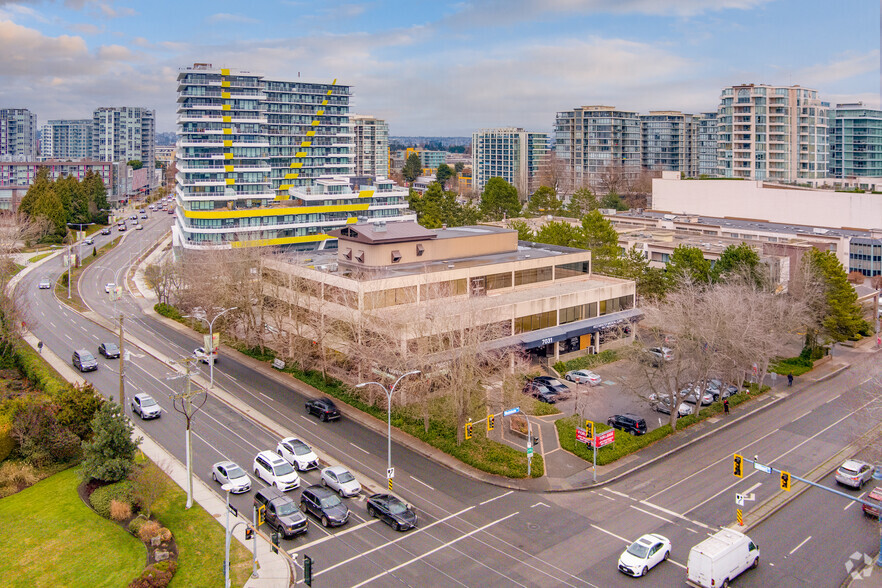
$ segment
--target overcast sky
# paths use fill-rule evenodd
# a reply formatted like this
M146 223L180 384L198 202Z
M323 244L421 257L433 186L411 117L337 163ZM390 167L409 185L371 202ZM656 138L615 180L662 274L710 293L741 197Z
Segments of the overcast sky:
M482 127L517 126L539 131L551 131L556 112L583 105L604 104L635 111L674 110L702 112L716 109L721 87L741 83L797 84L817 89L829 103L859 101L877 108L880 89L880 5L873 0L503 0L248 1L154 0L150 2L85 0L0 2L0 107L24 107L36 112L40 124L52 118L88 118L97 106L144 106L157 110L157 131L174 131L176 76L179 68L201 62L258 72L274 78L344 83L354 86L353 112L387 119L392 135L467 135Z

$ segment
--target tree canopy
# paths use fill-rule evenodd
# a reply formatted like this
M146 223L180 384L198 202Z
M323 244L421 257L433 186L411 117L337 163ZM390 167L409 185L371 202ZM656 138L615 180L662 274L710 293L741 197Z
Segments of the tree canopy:
M700 248L683 245L679 245L673 252L667 265L667 275L671 285L684 279L688 279L697 284L708 284L711 280L711 265L709 261L704 258L704 255Z
M69 176L62 177L54 181L50 181L48 168L40 167L34 182L28 190L19 205L19 211L34 222L42 220L47 222L49 233L42 238L46 242L60 242L67 233L67 223L84 223L97 222L106 223L108 213L101 211L109 208L106 196L106 191L101 175L90 170L81 181Z
M422 166L420 158L418 154L412 153L407 159L402 170L402 174L407 182L411 183L418 178L422 171Z
M518 197L517 189L502 178L494 177L489 180L485 186L482 194L480 207L485 219L485 220L496 221L501 220L506 217L510 218L519 216L522 207Z
M762 287L766 282L764 267L761 263L759 255L751 246L742 242L740 245L728 245L722 253L720 259L716 261L711 271L711 279L715 282L721 281L734 274L746 277L758 287Z
M441 163L438 167L436 171L436 180L440 185L443 190L447 181L453 174L453 170L445 163Z
M92 440L83 443L84 458L81 469L81 475L85 480L96 479L108 482L115 482L126 478L132 470L135 453L140 440L132 440L133 427L123 413L120 405L114 402L103 402L92 421Z
M540 186L530 198L525 211L527 216L535 217L545 215L559 216L565 209L564 203L558 199L554 190L546 186Z
M133 170L137 170L143 168L144 163L140 160L134 159L136 160L131 160L127 162L128 166L132 167Z
M822 331L830 340L840 342L853 338L862 332L869 332L869 326L863 318L861 308L857 301L858 296L853 287L847 280L847 273L834 252L812 249L806 255L804 263L808 263L811 269L821 280L824 285L825 299L826 303L823 308L821 325Z
M596 209L583 216L581 228L582 247L592 252L592 272L614 276L619 266L620 249L618 243L618 234L611 221L607 219Z
M458 203L456 193L452 191L444 191L438 182L432 182L422 196L412 189L409 198L409 207L417 213L417 220L419 224L427 228L439 228L443 225L451 226L460 226L474 224L478 222L480 215L480 211L472 205Z
M568 216L580 219L589 212L598 208L599 204L597 197L587 188L580 188L572 194L567 210Z

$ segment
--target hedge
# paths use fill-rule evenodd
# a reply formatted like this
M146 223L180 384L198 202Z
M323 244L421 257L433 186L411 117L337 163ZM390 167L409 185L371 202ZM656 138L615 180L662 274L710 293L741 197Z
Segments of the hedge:
M57 398L62 392L72 385L65 380L35 351L28 345L23 343L16 346L15 355L17 366L33 385L42 390L53 398Z
M115 500L132 504L134 503L134 490L131 482L125 480L119 482L103 486L93 491L90 497L90 504L97 513L103 517L109 519L111 518L110 507L111 501Z
M569 371L581 369L590 369L603 364L611 363L619 359L617 350L605 350L597 354L587 355L562 362L555 363L553 367L558 373L562 375Z
M15 447L17 442L11 437L10 433L12 426L10 422L0 422L0 462L6 459Z

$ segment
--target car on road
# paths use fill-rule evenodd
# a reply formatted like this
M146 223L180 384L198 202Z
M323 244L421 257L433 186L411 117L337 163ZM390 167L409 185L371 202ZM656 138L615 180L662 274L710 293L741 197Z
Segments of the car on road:
M123 232L127 230L127 228L125 224L119 224L117 227L117 228L119 232Z
M94 371L98 369L98 362L91 353L84 349L74 351L72 358L72 365L82 372L90 371Z
M550 388L539 383L534 380L526 383L523 389L524 393L528 394L542 402L553 404L557 402L558 393Z
M140 216L141 219L148 219L148 216L146 212L142 212L142 214Z
M361 485L353 475L344 466L331 466L323 469L321 473L321 483L326 486L338 492L341 497L350 497L357 496L361 491Z
M104 227L100 232L101 235L110 235L111 233L112 232L110 227Z
M574 382L578 384L587 384L592 386L596 386L602 383L602 379L599 375L589 370L581 369L567 372L564 378L568 381Z
M39 289L51 289L51 282L50 278L46 277L40 280L38 286Z
M137 214L134 214L130 216L129 219L137 222Z
M310 513L319 519L324 527L339 526L345 524L349 519L350 511L337 494L328 488L318 485L314 485L306 488L302 491L300 501L300 509L305 513Z
M142 224L138 224L135 228L136 230L140 230L139 231L144 229L144 226Z
M85 244L89 245L93 245L94 243L94 238L92 237L87 237L84 241Z
M251 481L248 475L238 465L231 461L224 461L213 464L211 471L211 476L214 481L222 485L228 484L232 487L230 491L234 494L248 492L251 487Z
M252 468L256 478L261 479L283 492L294 489L300 486L300 479L297 473L291 465L281 457L271 451L267 450L259 452L254 460Z
M120 350L116 343L110 342L101 342L98 347L98 353L108 359L114 359L120 357Z
M317 416L323 421L333 420L341 418L341 414L333 401L327 398L320 398L318 399L312 399L306 402L305 406L307 414L312 414Z
M558 394L565 394L569 392L569 388L562 382L558 379L548 376L539 376L532 379L532 381L538 384L545 386Z
M130 402L133 413L138 414L142 420L157 418L160 418L162 410L158 403L149 395L145 393L139 393L134 396Z
M665 414L671 414L671 401L670 397L653 394L649 396L650 407L656 411ZM681 417L690 415L694 412L693 407L685 402L681 402L678 409L678 417Z
M193 352L193 357L199 361L208 365L209 361L209 355L203 347L197 347ZM214 364L219 363L219 359L217 351L215 351L213 360Z
M650 569L669 558L671 550L671 541L664 536L650 533L642 536L635 541L623 552L618 561L618 567L619 571L631 576L645 576Z
M112 282L108 282L110 283L106 283L104 289L105 289L105 293L109 293L116 288L116 284Z
M870 464L859 460L850 459L845 461L838 469L835 476L836 481L840 484L860 489L872 477L873 469Z
M714 378L708 381L706 388L706 391L710 393L713 397L715 402L729 397L739 392L739 388L733 384L725 384L719 379Z
M863 504L862 508L865 515L878 518L878 517L882 516L882 486L873 488L873 489L863 500L866 502L871 504Z
M369 516L378 518L397 531L404 531L416 527L417 521L417 514L405 503L398 498L390 494L373 494L367 500L367 512Z
M612 427L634 435L644 435L648 430L645 419L634 414L628 413L624 414L617 414L610 416L607 420L607 424Z
M308 521L304 514L298 510L296 503L289 497L274 487L267 487L256 491L254 499L254 508L263 510L263 515L267 524L287 538L308 531Z
M277 454L282 457L299 471L314 469L318 467L318 457L306 443L299 439L294 437L288 437L281 440L277 445Z

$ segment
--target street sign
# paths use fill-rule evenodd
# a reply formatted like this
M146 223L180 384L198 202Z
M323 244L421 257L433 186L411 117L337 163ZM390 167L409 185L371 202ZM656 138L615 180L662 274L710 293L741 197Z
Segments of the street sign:
M391 467L387 469L387 479L391 479L394 478L394 467Z
M755 461L754 464L754 468L757 470L765 472L763 473L771 474L772 468L769 466L764 465L759 463Z
M744 507L744 497L742 494L736 493L735 496L736 505Z
M615 429L610 429L601 433L596 436L596 443L598 448L610 444L614 442L614 437Z
M503 411L503 416L506 417L516 413L520 412L520 408L518 407L514 407L516 408L507 409Z
M532 446L527 448L527 455L530 456L533 454L533 448Z
M236 507L231 504L227 506L228 507L230 511L234 516L238 516L238 511Z
M588 443L588 438L586 434L586 430L581 428L576 427L576 441L583 443Z

